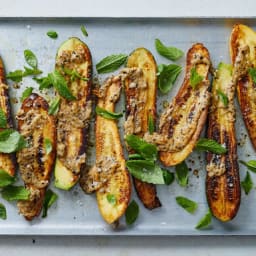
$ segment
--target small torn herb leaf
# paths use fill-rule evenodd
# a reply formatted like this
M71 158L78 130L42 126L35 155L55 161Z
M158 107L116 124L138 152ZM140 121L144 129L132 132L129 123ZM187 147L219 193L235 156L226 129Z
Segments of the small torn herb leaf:
M89 79L80 75L75 69L71 70L72 69L63 68L63 72L71 77L70 78L70 79L72 82L76 80L76 79L80 79L84 81L88 81Z
M49 107L48 113L51 115L56 115L58 113L59 109L60 101L60 97L57 97L53 99Z
M42 91L44 89L48 89L52 87L53 86L49 78L48 79L48 75L47 77L43 77L39 78L34 77L33 80L35 80L39 85L39 90Z
M209 209L208 212L200 219L195 228L198 229L203 229L208 227L211 223L212 217L212 215Z
M57 32L52 30L51 30L47 32L47 36L53 39L56 39L58 36Z
M23 71L21 70L16 70L12 72L9 72L6 76L6 78L18 83L19 82L21 82L23 77Z
M169 172L168 170L162 169L164 181L166 185L169 185L173 183L175 179L175 177L174 173Z
M52 150L52 144L50 139L46 138L44 140L44 145L46 153L46 155L50 154Z
M48 217L47 216L48 210L58 198L58 195L54 192L52 190L48 189L46 192L43 204L43 211L42 218Z
M7 126L7 120L6 115L2 108L0 108L0 128L6 128Z
M81 25L81 30L84 36L88 37L88 33L84 25Z
M3 187L5 187L12 184L16 181L16 178L12 176L8 173L5 171L0 169L0 185L1 189Z
M35 55L31 50L27 49L25 50L24 51L24 57L29 66L30 66L34 69L37 69L38 61Z
M196 144L195 149L199 151L208 151L217 154L225 154L227 151L227 149L221 145L216 141L211 139L203 138L202 138L198 140Z
M29 198L30 192L22 186L15 186L11 185L4 188L3 189L1 193L3 198L8 201L23 200L27 200Z
M22 102L32 94L33 90L33 88L31 87L29 87L24 90L20 99L21 101Z
M96 106L96 110L95 110L97 115L99 115L107 119L115 120L118 119L123 116L123 113L122 112L118 113L112 112L104 109L98 106Z
M187 198L182 196L178 196L177 198L176 196L176 201L178 205L179 205L188 212L190 213L194 213L197 209L198 208L198 204L195 202Z
M153 134L155 130L154 121L153 116L150 114L149 113L148 120L148 130L150 134Z
M110 204L115 205L116 205L116 199L115 195L111 194L107 194L107 200Z
M246 166L249 170L255 173L256 173L256 160L251 160L247 162L240 160L239 162Z
M246 175L245 179L241 182L242 189L243 188L244 190L246 195L248 195L251 190L253 187L254 185L250 174L247 170Z
M127 225L131 225L135 222L138 217L139 213L139 207L135 200L133 200L129 205L126 210L125 214L126 222Z
M176 171L175 173L176 179L179 185L183 187L186 187L188 183L188 178L189 170L187 166L185 161L184 161L179 164L175 166L175 171Z
M256 84L256 68L249 68L248 71L249 74L255 84Z
M218 89L217 92L218 95L222 102L225 107L227 107L229 102L227 95L222 92L222 91Z
M8 219L7 218L7 215L5 206L1 203L0 204L0 218L4 220Z
M196 68L197 67L192 67L191 71L190 72L190 84L193 89L196 89L197 85L203 81L203 77L197 73Z

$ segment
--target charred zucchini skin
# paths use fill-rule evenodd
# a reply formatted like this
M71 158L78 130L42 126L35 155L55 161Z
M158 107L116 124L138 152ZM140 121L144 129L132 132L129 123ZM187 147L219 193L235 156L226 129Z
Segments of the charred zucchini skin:
M141 125L141 131L137 136L143 137L146 132L148 132L148 120L150 115L155 123L156 115L156 106L157 84L157 75L156 77L157 70L157 66L154 58L150 51L144 48L138 48L132 52L128 58L127 63L127 67L131 68L135 67L143 69L143 74L147 81L146 97L147 101L146 106L140 111L143 118ZM161 202L157 196L157 190L155 185L143 182L135 178L133 178L135 188L138 196L145 207L149 209L153 209L161 206ZM136 93L141 93L135 89L137 88L129 88L129 79L126 79L125 83L126 105L126 118L132 110L131 100L136 97Z
M222 164L225 172L220 175L210 175L207 170L206 185L206 191L208 203L212 213L215 217L224 222L231 220L235 217L239 209L241 193L240 188L239 168L237 160L237 146L235 132L235 110L234 103L235 87L232 78L232 71L231 66L221 63L215 73L212 89L212 98L211 111L209 112L208 123L208 131L207 129L208 138L216 140L218 143L226 145L227 153L222 155L216 155L211 153L207 153L207 167L210 166L213 168L213 172L218 170L220 164ZM221 90L228 98L228 104L226 108L217 93L217 90Z
M20 168L21 177L24 181L25 187L29 190L31 196L36 190L39 195L35 198L18 202L18 207L25 218L29 221L40 214L43 205L44 197L47 187L38 185L38 182L44 182L49 184L54 165L56 153L56 122L54 116L48 114L48 104L45 99L34 93L24 100L21 107L22 115L25 116L30 111L36 111L46 120L44 124L40 125L40 130L38 127L34 128L31 135L24 135L25 139L33 140L29 143L36 149L30 157L34 163L28 162L33 166L30 172L28 172L26 158L24 158L24 154L29 154L27 151L28 148L23 149L17 153L17 157ZM24 120L19 118L18 121L18 129L21 134L26 134L26 125ZM46 138L50 140L52 148L51 152L47 156L44 141ZM32 117L31 124L34 120ZM30 177L29 181L26 179Z
M254 149L256 149L256 106L254 102L256 95L255 89L255 85L253 81L248 72L249 68L256 68L256 50L255 52L256 44L256 33L252 29L247 26L240 24L236 24L233 28L230 39L230 50L231 60L234 66L234 71L241 74L237 75L235 80L236 85L237 95L240 107L245 125L249 134L249 136L253 145ZM242 63L246 63L243 68L244 72L240 72L238 68L236 71L236 66L239 66L239 62ZM240 60L235 61L240 54ZM241 53L242 50L245 53ZM248 55L246 57L246 51Z
M7 122L7 127L9 128L13 128L13 122L12 117L10 100L8 91L8 87L4 85L6 85L4 66L2 59L0 57L0 107L4 112L6 114ZM10 174L10 175L14 176L17 165L15 154L10 154L0 153L0 170L4 170Z

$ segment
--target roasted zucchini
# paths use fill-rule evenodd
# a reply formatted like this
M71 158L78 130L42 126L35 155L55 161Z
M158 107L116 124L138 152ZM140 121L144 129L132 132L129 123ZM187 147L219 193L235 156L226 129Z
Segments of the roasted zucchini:
M155 123L156 115L156 104L157 82L157 67L153 56L146 48L138 48L130 55L127 61L127 68L122 72L127 74L125 81L126 107L126 121L124 125L125 129L125 135L132 134L143 137L146 132L148 132L148 126L150 118ZM138 196L146 208L152 209L162 206L157 196L156 185L147 183L134 178L134 183Z
M81 186L85 192L89 193L96 191L98 204L100 212L105 221L110 224L116 222L125 212L130 199L131 187L129 175L126 169L125 161L119 133L116 121L105 118L97 114L95 128L96 140L96 164L88 172L84 172L80 182ZM98 98L98 102L97 106L107 111L113 112L115 108L115 103L119 98L122 85L122 76L115 76L117 77L112 77L107 80L102 87L94 91Z
M159 127L159 133L155 133L151 135L148 132L144 137L144 139L149 142L157 145L160 152L160 159L164 165L169 166L177 165L181 162L192 152L197 140L206 121L210 99L209 88L210 84L208 76L211 64L209 52L202 44L198 43L193 45L187 54L186 72L184 81L178 93L161 116ZM202 81L200 82L193 89L191 83L191 79L192 69L201 77Z
M91 114L91 86L92 64L91 55L87 45L78 39L73 37L62 44L58 51L56 59L56 68L65 78L72 95L77 99L73 100L69 100L61 96L61 101L59 111L57 115L57 157L55 167L55 186L61 189L68 190L74 186L80 177L80 172L86 161L86 152L89 128L89 122Z
M18 202L18 207L20 212L27 220L31 220L40 214L43 204L45 192L50 180L54 164L56 152L56 125L54 116L48 114L48 103L40 96L34 93L23 101L21 108L17 114L18 126L19 131L27 141L28 147L24 148L17 153L17 159L19 166L21 177L23 179L26 189L30 191L30 196L28 200L22 200ZM50 146L51 144L51 150L47 149L46 144L46 140Z
M231 58L234 68L233 79L237 89L237 93L238 99L242 114L244 122L249 134L252 144L256 150L256 103L255 105L256 92L255 87L256 85L252 78L249 74L250 69L256 69L256 33L250 28L246 26L241 24L236 24L233 28L230 40L230 50Z
M13 123L11 115L11 109L10 100L8 92L8 85L6 84L4 67L1 57L0 59L0 108L3 112L5 115L7 120L7 124L6 128L11 128L13 127ZM12 176L16 175L15 174L16 164L15 154L12 154L0 153L0 169L5 171ZM0 128L1 131L5 128Z
M235 132L235 109L234 105L235 87L232 78L232 66L222 63L221 62L216 71L212 87L212 100L209 114L208 129L208 138L212 139L225 146L227 150L227 154L220 155L211 153L207 153L207 163L206 192L209 206L213 215L221 221L228 221L234 218L238 211L240 203L240 189L239 168L237 160L237 146Z

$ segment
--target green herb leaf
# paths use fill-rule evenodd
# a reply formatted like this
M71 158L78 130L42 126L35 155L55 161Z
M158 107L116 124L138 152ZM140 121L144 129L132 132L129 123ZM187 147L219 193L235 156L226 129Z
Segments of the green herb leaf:
M22 102L32 94L33 90L33 88L31 87L29 87L24 90L20 99L21 101Z
M131 154L128 156L129 160L144 160L142 156L139 154Z
M120 66L124 64L127 58L127 55L123 54L120 54L116 55L112 55L108 56L103 59L98 63L96 64L96 68L98 73L107 73L112 72L118 69Z
M5 112L4 113L3 109L0 108L0 128L6 128L7 126L7 120Z
M81 30L84 36L88 37L88 33L84 25L81 25Z
M43 72L41 70L37 69L32 69L25 66L24 67L25 71L23 73L23 77L34 75L34 76L37 75L41 74Z
M116 199L115 195L111 194L107 194L107 200L110 204L115 205L116 205Z
M248 195L251 190L252 189L254 185L252 180L251 177L250 173L247 171L245 179L241 182L241 186L242 186L244 190L246 195Z
M57 98L53 99L49 107L48 113L51 115L56 115L58 113L59 109L60 101L60 97L55 97Z
M0 185L1 189L3 187L5 187L12 184L16 181L16 178L12 176L5 171L0 169Z
M182 67L178 65L174 64L167 65L161 64L158 67L158 86L161 92L165 94L169 92L172 88L172 87L180 73L182 69Z
M256 173L256 160L251 160L247 162L240 160L239 162L246 166L249 170L255 173Z
M44 140L44 145L46 153L46 155L50 154L52 150L52 144L50 139L46 138Z
M205 216L202 217L197 224L195 228L198 229L202 229L208 227L211 223L212 215L210 211L209 209Z
M24 51L24 57L29 66L30 66L34 69L37 69L38 62L36 57L34 53L31 50L27 49L25 50Z
M53 38L51 39L56 39L58 36L57 32L56 32L52 30L51 30L47 32L48 37Z
M149 115L148 118L148 130L150 134L153 134L154 130L155 132L154 120L152 115Z
M143 157L144 159L151 160L156 160L157 156L157 147L154 145L146 142L142 139L135 135L131 134L132 135L128 135L125 137L125 141L126 141L129 147L130 147Z
M39 78L34 77L33 80L35 80L39 85L39 90L42 91L44 89L48 89L52 87L53 86L49 78L48 79L48 75L47 77L43 77Z
M252 79L255 84L256 82L256 68L250 68L249 67L248 72Z
M46 192L43 204L43 211L42 218L48 217L47 216L48 210L58 198L58 195L54 192L52 190L48 189Z
M179 185L183 187L186 187L188 183L188 178L189 170L187 166L185 161L183 161L183 162L175 166L175 169L176 173L175 171L176 180L177 180Z
M134 223L138 217L139 213L139 207L137 203L133 200L129 205L126 210L125 214L126 222L127 225L130 225Z
M198 207L197 203L185 197L179 196L175 198L177 199L176 200L177 204L178 204L188 212L190 213L194 213L197 209Z
M21 70L16 70L12 72L9 72L6 76L6 78L11 80L15 82L21 82L23 77L23 71Z
M166 185L168 185L172 184L175 178L175 177L174 173L169 172L168 170L162 169L164 181Z
M7 215L5 206L1 203L0 204L0 218L4 220L8 219L7 218Z
M225 107L227 107L229 102L227 95L222 92L222 91L218 89L217 92L217 93L219 97L223 103Z
M208 151L217 154L225 154L227 151L228 150L214 140L205 138L202 138L198 140L196 144L195 149L199 151Z
M71 93L68 87L65 78L59 73L60 72L56 70L53 72L48 74L48 78L51 84L53 84L54 87L60 95L68 100L74 100L76 99Z
M2 196L5 200L9 201L20 200L25 200L29 199L30 192L27 190L22 186L13 186L11 185L4 188L3 188L2 192Z
M72 82L76 80L76 79L80 79L84 81L88 81L89 79L80 75L75 69L71 70L72 69L63 68L63 72L71 77L70 78L70 79Z
M178 48L169 46L169 47L164 45L159 39L155 39L155 47L158 53L163 56L170 60L175 61L182 57L184 54L184 52Z
M203 81L203 77L197 73L196 68L197 67L193 67L190 72L190 84L193 89L196 89L197 85Z
M118 113L113 112L109 111L106 110L98 106L96 106L96 114L101 116L107 119L115 120L123 116L122 112Z
M0 152L5 153L11 153L16 152L20 150L25 147L26 147L27 144L24 138L16 131L11 129L6 129L8 130L1 131L0 134Z

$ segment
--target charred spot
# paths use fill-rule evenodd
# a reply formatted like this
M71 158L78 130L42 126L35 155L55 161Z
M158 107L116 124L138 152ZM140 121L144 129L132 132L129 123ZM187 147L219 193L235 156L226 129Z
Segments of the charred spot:
M40 173L41 172L45 171L44 170L44 166L43 159L44 155L43 142L43 136L39 136L38 142L37 155L37 159L39 166Z

